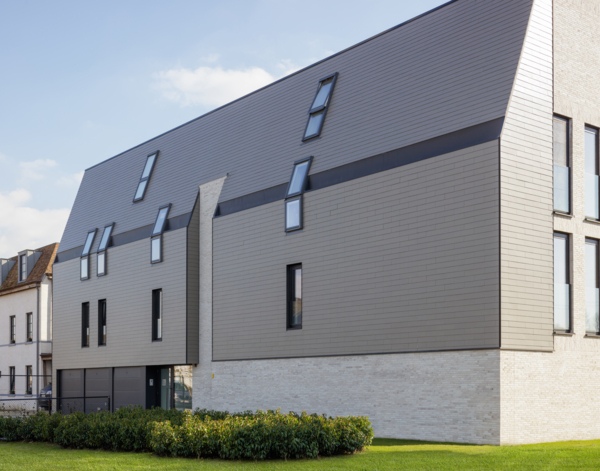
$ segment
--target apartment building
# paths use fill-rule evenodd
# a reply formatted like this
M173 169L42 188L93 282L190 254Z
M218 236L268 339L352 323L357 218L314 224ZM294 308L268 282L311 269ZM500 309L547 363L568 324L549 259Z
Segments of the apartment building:
M34 250L23 250L14 257L0 260L0 402L7 408L12 406L28 409L36 409L37 403L35 399L46 385L51 382L52 366L52 270L58 244L54 243Z
M456 0L373 37L86 170L55 263L54 373L61 395L112 395L114 408L129 404L177 406L176 370L192 380L192 407L235 410L275 408L341 415L369 415L377 436L460 442L503 444L600 438L600 347L598 301L598 243L600 239L598 137L600 107L594 90L600 76L600 5L591 0Z

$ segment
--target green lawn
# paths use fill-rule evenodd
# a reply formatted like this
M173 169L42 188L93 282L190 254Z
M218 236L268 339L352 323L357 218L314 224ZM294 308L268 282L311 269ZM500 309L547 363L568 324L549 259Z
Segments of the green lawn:
M54 445L35 443L10 443L0 442L0 470L38 470L42 471L63 470L201 470L358 470L362 471L405 470L536 470L600 470L600 441L564 442L540 445L505 447L441 444L399 440L375 439L373 445L367 451L349 456L296 461L234 462L208 459L204 460L161 458L150 454L118 453L89 450L66 450Z

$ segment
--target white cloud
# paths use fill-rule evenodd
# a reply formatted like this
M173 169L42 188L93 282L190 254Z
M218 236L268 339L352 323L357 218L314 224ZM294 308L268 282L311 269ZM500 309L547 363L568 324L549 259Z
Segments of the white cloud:
M166 98L183 106L198 105L209 107L217 107L234 100L266 85L298 69L289 60L285 60L276 66L282 72L279 76L274 76L262 68L254 67L243 69L224 69L219 66L212 67L202 66L194 70L183 68L167 70L155 74L156 86ZM219 56L209 56L212 60L217 60Z
M29 162L20 162L19 165L21 172L21 180L25 181L36 180L41 180L45 178L47 169L57 166L57 162L51 159L39 159Z
M77 173L59 177L56 182L58 186L67 187L78 187L81 182L84 175L84 171L82 171Z
M27 190L18 189L8 193L0 193L0 257L6 258L14 256L20 251L26 249L33 249L47 245L54 242L59 242L69 215L69 209L53 209L39 210L26 205L31 199L31 195Z

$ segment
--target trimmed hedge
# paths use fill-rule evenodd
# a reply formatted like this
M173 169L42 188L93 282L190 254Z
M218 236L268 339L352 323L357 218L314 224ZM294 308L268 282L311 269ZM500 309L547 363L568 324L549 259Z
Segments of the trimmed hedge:
M218 457L224 459L250 459L255 460L313 458L359 451L370 444L373 436L372 426L367 417L332 417L271 411L246 412L233 414L217 411L197 410L193 413L159 409L146 410L138 408L122 408L113 413L101 412L86 414L79 412L68 415L57 413L51 416L44 413L22 418L0 418L0 437L10 441L22 440L51 442L69 448L82 448L129 451L150 451L159 455L189 457Z

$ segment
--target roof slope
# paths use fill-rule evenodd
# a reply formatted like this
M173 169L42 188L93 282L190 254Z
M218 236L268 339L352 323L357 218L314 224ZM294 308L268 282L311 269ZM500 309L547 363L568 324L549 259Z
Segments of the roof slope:
M116 221L114 233L118 234L153 223L160 204L172 203L171 217L191 212L199 185L228 174L220 199L224 201L289 181L293 161L311 155L315 157L310 173L315 173L505 116L529 19L532 0L513 0L509 2L486 2L479 0L458 0L329 58L121 154L86 171L61 242L61 251L82 246L87 230ZM338 71L339 76L321 138L303 143L301 138L319 78ZM144 201L134 204L132 200L147 154L157 150L161 151Z
M42 253L27 279L23 284L25 284L41 282L44 276L52 274L54 260L58 251L59 243L54 243L34 250L35 251L41 251ZM18 263L15 263L4 282L0 287L0 294L18 286ZM11 260L17 261L17 256L11 258Z

